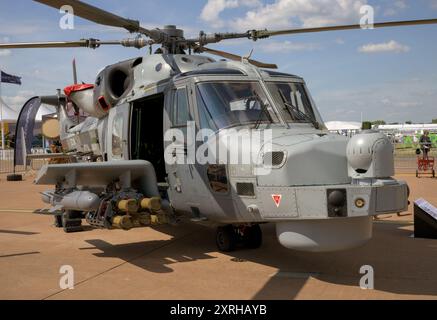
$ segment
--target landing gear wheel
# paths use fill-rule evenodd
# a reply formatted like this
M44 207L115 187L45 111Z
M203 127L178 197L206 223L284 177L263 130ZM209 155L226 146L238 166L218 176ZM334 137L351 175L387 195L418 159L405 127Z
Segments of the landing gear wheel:
M237 238L233 226L229 225L228 226L220 227L217 228L216 237L216 244L219 250L220 251L225 252L229 252L234 251L237 243Z
M416 178L420 177L419 176L419 173L417 169L416 171Z
M18 181L22 181L23 179L22 175L18 174L12 174L7 176L7 181L13 182Z
M246 247L251 249L255 249L259 248L262 244L262 231L259 225L252 225L254 226L246 227L244 235L243 240Z
M432 177L435 178L435 170L433 169L432 173Z

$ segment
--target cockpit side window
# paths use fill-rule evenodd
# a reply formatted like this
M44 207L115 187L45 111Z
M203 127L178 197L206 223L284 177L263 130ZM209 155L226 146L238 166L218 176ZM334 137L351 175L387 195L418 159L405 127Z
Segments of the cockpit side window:
M120 159L123 157L123 146L122 142L123 136L123 116L124 115L120 114L115 116L113 123L112 140L112 152L113 158Z
M206 108L205 103L203 99L198 90L196 90L197 102L198 106L199 122L200 128L205 129L210 129L214 131L217 131L218 129L215 124L213 119L213 115L211 114L210 110Z
M278 105L282 115L287 122L310 122L311 119L316 120L315 114L309 98L302 83L284 82L268 82L268 87L277 104Z
M189 105L187 91L186 87L175 91L173 108L172 115L172 127L187 127L187 122L191 120L189 109Z

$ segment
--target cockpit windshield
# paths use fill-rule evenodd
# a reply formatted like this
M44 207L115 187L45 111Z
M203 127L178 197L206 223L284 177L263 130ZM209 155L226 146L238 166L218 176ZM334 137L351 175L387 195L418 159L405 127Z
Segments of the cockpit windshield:
M251 124L258 125L262 123L275 123L279 121L273 110L269 104L266 96L259 83L246 81L244 82L207 82L197 84L196 92L199 111L200 125L202 129L207 128L216 131L221 129L239 125Z
M304 87L303 83L291 82L268 82L267 85L281 114L286 122L301 122L312 123L316 126L318 126L313 108Z

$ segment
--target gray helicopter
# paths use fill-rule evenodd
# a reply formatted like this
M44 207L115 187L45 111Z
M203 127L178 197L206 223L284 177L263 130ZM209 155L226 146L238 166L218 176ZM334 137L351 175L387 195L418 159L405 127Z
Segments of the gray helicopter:
M409 191L406 183L394 179L393 145L384 134L367 130L350 139L328 132L302 77L274 71L278 66L204 47L228 39L248 38L254 41L272 36L343 30L361 29L361 25L352 25L275 31L253 30L242 33L200 33L197 38L187 39L182 31L173 26L150 30L141 27L138 21L126 19L79 1L67 0L35 0L57 9L71 4L76 15L100 24L123 28L139 36L119 41L105 41L86 39L70 42L16 43L0 44L0 49L87 47L95 49L103 45L116 45L139 48L161 45L155 52L108 66L99 73L94 84L74 84L50 99L56 107L63 152L53 157L69 157L69 163L45 165L35 179L35 184L54 185L56 189L42 193L43 200L50 205L57 225L67 232L81 231L83 219L92 227L125 230L157 224L174 223L184 216L195 222L217 227L216 242L220 251L232 251L240 244L256 249L262 245L261 223L275 223L279 243L290 249L317 252L342 250L362 245L372 237L372 218L377 215L407 211ZM430 24L437 24L437 19L375 23L374 28ZM227 59L218 61L196 53L207 53ZM69 114L71 108L87 116L80 119Z

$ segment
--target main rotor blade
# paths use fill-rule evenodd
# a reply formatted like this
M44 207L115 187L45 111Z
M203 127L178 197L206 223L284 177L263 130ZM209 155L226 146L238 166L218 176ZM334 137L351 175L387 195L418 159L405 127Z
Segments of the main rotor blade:
M47 42L40 42L18 43L12 43L0 44L0 49L15 49L36 48L67 48L82 47L97 48L101 45L121 45L121 41L102 41L94 39L84 39L77 41L69 41Z
M362 29L366 27L359 24L355 24L351 25L331 26L324 27L306 28L297 29L279 30L274 31L264 30L259 30L249 31L249 38L256 40L258 39L265 38L272 36L309 33L324 32L332 31L351 30ZM374 23L373 26L375 28L396 27L403 26L426 25L433 24L437 24L437 19L425 19L423 20L395 21L391 22L386 22Z
M134 32L142 33L146 35L150 34L149 30L145 29L141 27L139 21L127 19L114 14L77 0L33 0L35 1L52 7L58 9L65 5L70 5L74 10L74 15L78 16L93 22L104 25L123 28L133 33Z
M359 24L355 24L353 25L329 26L325 27L305 28L278 30L250 30L245 33L222 33L206 34L202 32L198 38L186 40L189 43L198 43L202 46L211 43L217 43L223 41L222 40L248 38L254 40L268 38L273 36L299 34L334 31L349 30L361 29L365 27ZM376 28L393 27L405 26L424 25L437 24L437 19L423 19L425 20L420 20L398 21L374 23L372 27Z
M201 52L206 52L215 55L223 57L231 60L238 61L242 61L243 57L241 56L226 52L208 48L204 47L200 48ZM275 64L270 64L261 62L256 60L248 59L248 62L258 67L263 68L273 69L277 69L279 67Z

